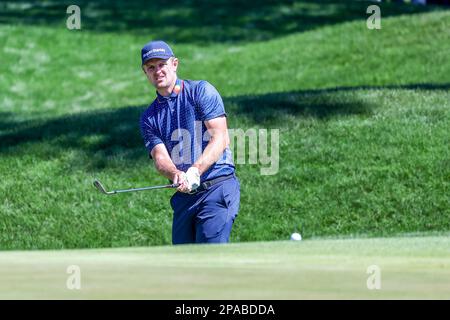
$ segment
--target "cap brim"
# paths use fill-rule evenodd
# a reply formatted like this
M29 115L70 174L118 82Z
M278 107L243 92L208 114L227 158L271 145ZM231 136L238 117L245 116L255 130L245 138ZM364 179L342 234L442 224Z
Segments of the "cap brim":
M155 56L150 56L145 58L142 62L142 64L144 64L148 61L152 59L168 59L174 56L172 55L153 55Z

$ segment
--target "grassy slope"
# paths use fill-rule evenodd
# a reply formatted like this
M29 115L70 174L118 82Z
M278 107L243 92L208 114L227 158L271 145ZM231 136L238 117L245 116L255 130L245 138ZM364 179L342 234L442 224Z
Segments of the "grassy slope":
M448 11L383 19L382 31L368 31L363 20L325 27L264 42L200 47L180 43L173 47L182 60L180 77L209 79L224 96L230 118L230 128L281 128L280 173L274 176L260 176L259 166L239 166L239 176L243 182L241 211L233 234L233 241L284 239L295 229L302 230L304 236L361 234L370 235L389 235L406 232L448 231L450 227L448 132L450 121L448 84L450 43L448 37L450 15ZM98 34L43 27L6 26L0 26L0 44L3 49L0 81L1 99L0 142L2 182L0 186L0 248L60 248L141 245L170 243L170 227L169 192L144 193L107 198L95 193L91 186L93 177L99 177L111 187L123 188L162 182L146 159L137 128L137 117L154 94L143 78L136 56L147 37L122 34ZM25 42L25 49L33 51L33 60L21 48Z
M21 252L0 252L0 299L307 299L448 299L450 279L450 237L411 237L405 238L326 240L308 240L300 242L267 242L232 244L228 246L214 245L90 250ZM81 290L68 290L66 285L69 275L66 271L73 264L80 268ZM368 268L374 265L380 269L380 290L367 289Z

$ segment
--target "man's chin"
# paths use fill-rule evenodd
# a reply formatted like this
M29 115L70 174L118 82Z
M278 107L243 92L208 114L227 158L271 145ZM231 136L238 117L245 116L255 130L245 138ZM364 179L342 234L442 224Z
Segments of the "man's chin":
M168 85L164 82L158 82L154 84L155 88L158 89L163 89L168 87Z

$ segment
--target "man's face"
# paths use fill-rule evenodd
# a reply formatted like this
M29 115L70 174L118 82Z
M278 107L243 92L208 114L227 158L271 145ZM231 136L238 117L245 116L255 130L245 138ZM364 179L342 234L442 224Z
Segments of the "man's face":
M169 87L176 79L176 72L178 64L178 59L173 57L168 59L159 59L157 58L148 60L143 67L143 69L149 81L154 85L156 89L160 89Z

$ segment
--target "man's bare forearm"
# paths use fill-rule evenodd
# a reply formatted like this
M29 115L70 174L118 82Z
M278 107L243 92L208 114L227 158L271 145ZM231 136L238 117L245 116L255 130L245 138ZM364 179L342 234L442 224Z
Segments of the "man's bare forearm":
M175 174L179 171L174 164L170 158L160 156L162 157L157 157L154 159L154 163L156 168L160 174L173 181Z
M213 164L219 160L223 153L226 148L227 142L224 136L219 135L216 137L212 137L209 142L202 154L193 165L193 167L197 167L199 169L200 175L209 169Z

